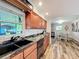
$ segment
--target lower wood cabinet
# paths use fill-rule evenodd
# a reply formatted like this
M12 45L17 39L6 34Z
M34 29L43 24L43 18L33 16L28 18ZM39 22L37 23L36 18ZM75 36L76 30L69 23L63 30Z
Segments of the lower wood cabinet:
M39 40L39 41L33 43L27 46L23 49L21 51L15 52L12 56L11 54L10 59L40 59L41 55L42 57L47 48L49 44L49 39L50 37L48 33L47 36L46 34L44 38Z
M37 49L35 49L32 53L25 57L24 59L37 59Z
M37 43L34 43L28 46L25 47L27 48L22 49L22 51L15 52L15 53L10 56L10 59L37 59Z
M23 59L23 51L18 51L20 52L17 52L10 56L10 59Z
M44 44L44 39L45 38L41 39L38 41L37 42L37 59L39 59L43 56L44 52L44 47L43 42Z
M49 45L50 40L49 42L50 39L48 38L50 38L49 33L47 33L44 38L39 40L38 42L37 40L37 59L41 59L41 58L44 54L44 53Z
M37 59L37 44L36 43L34 44L29 47L24 49L24 59Z
M50 38L48 33L46 36L45 34L44 41L44 50L45 52L48 46L50 41L49 42Z

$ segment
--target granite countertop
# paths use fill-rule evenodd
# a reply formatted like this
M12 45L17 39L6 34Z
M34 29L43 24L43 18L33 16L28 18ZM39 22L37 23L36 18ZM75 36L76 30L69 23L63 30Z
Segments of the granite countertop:
M43 33L42 35L38 35L34 37L25 38L28 40L33 41L33 42L21 47L20 48L15 50L16 51L12 51L0 56L0 59L9 59L10 57L9 56L15 53L16 52L17 52L23 49L23 48L27 47L41 39L44 38L45 35Z
M44 38L45 35L36 35L38 36L27 38L25 39L35 42L43 38Z

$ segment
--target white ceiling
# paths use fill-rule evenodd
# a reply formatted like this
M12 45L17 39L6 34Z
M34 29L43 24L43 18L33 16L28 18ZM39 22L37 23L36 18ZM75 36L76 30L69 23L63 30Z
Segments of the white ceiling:
M35 10L37 10L37 11L40 15L44 17L48 20L52 20L56 18L57 17L62 17L66 16L67 20L72 19L74 18L75 16L73 15L79 15L79 0L29 0L32 4L33 5ZM41 6L38 5L38 4L40 1L44 4ZM48 16L44 14L47 12L50 14ZM68 15L68 19L67 17ZM69 16L70 16L70 17L69 18ZM73 18L72 18L72 17L73 17Z

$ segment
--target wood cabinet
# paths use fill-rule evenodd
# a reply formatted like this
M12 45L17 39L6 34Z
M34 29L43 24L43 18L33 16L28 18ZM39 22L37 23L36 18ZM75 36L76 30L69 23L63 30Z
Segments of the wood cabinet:
M42 40L41 38L38 42L37 40L37 59L39 59L43 56L44 52L44 46L43 45L44 41L44 37Z
M47 28L47 21L45 21L45 28Z
M47 28L47 21L43 20L42 19L41 27L45 29Z
M27 12L26 15L25 22L26 30L28 28L35 29L39 29L46 28L46 21L39 16L35 13L34 12L30 12L27 16Z
M33 44L29 47L24 49L24 59L37 59L37 44L35 44L37 43Z
M15 53L10 56L10 59L37 59L37 43L34 43L30 45L25 47L26 48L22 49L22 51L15 52Z
M50 37L48 33L46 36L45 34L44 41L44 52L46 50L48 46L50 41Z
M23 59L37 59L37 50L36 48L33 52Z
M15 52L14 54L10 56L10 59L23 59L23 51L18 51L20 52Z
M39 40L40 41L34 42L32 43L27 46L21 50L17 52L16 52L10 56L10 59L40 59L40 56L41 58L49 45L50 39L50 34L48 33L47 32L44 38Z

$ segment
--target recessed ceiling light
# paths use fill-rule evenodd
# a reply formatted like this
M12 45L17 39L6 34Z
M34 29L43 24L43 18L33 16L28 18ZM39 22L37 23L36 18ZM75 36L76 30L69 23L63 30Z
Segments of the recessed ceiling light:
M40 6L42 6L42 2L40 0L39 5Z
M48 15L48 12L46 12L46 15Z

